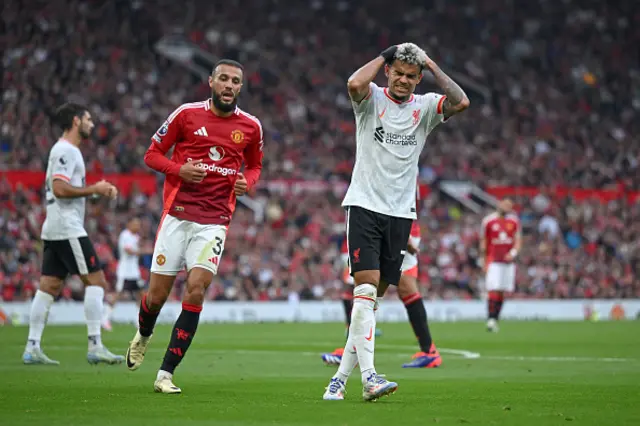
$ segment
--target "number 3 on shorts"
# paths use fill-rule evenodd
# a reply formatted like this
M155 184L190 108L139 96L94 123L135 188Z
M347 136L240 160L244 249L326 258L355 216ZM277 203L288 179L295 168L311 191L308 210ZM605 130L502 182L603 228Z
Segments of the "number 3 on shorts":
M221 255L222 251L222 247L223 239L218 236L217 235L214 239L213 250L214 255L219 256Z
M218 267L224 248L226 237L227 228L220 225L209 225L207 228L198 233L195 240L192 244L198 257L192 266L198 266L211 271L212 273L217 274Z

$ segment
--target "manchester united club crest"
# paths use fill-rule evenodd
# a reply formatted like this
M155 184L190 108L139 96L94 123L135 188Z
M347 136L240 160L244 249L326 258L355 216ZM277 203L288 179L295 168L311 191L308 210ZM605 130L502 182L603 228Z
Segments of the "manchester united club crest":
M243 132L239 130L235 130L231 132L231 138L234 143L239 144L243 142L245 136Z
M514 224L510 222L506 224L507 229L508 231L512 231L514 227Z
M163 255L161 254L156 257L156 263L161 266L165 264L166 260L166 257Z

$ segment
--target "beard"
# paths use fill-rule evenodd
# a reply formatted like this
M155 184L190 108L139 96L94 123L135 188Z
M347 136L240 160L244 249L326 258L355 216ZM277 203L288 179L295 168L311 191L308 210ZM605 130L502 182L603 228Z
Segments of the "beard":
M80 136L84 139L88 139L89 138L91 133L89 130L82 128L80 128L79 131Z
M232 112L236 108L237 102L237 96L234 96L233 101L229 103L225 103L222 99L221 95L218 95L216 92L212 91L212 101L214 106L219 110L225 113Z

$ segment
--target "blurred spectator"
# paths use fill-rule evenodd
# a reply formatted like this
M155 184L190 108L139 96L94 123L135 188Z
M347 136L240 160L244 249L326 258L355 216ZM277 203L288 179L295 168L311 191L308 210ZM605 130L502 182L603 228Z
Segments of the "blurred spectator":
M444 179L472 180L481 185L608 187L640 188L640 122L637 118L640 110L640 3L587 0L516 2L491 1L454 3L435 0L427 9L422 1L406 0L389 15L388 2L266 0L231 1L219 9L204 1L120 0L111 2L22 0L3 3L4 32L0 39L3 63L0 120L0 168L43 170L49 148L58 135L50 120L52 110L64 101L75 100L89 105L98 125L90 141L82 146L88 170L99 173L147 171L142 159L151 135L180 103L207 98L210 88L180 65L159 55L153 46L163 35L179 33L215 56L239 59L246 67L241 106L261 119L266 135L263 179L348 180L354 157L354 119L345 89L346 77L388 45L410 40L421 45L445 70L460 73L487 90L489 97L470 90L473 107L430 136L419 174L428 183ZM546 190L532 200L518 200L526 236L518 270L518 297L640 297L640 207L554 199ZM265 222L257 222L249 211L239 208L232 224L219 276L209 290L209 298L220 300L252 300L336 298L339 293L337 262L343 217L339 199L333 193L286 196L259 192L266 205ZM426 298L467 298L479 296L480 272L476 265L477 236L481 215L473 215L435 194L423 201L424 242L420 276ZM0 280L3 299L28 299L38 284L41 246L38 235L44 214L40 194L23 188L10 192L7 182L0 182ZM162 205L158 195L148 198L137 191L115 205L89 204L86 223L109 277L114 272L116 237L131 214L143 217L143 235L151 245ZM437 91L426 75L421 91ZM62 297L74 298L74 286L69 285ZM173 297L183 289L179 279ZM147 269L151 258L142 259Z

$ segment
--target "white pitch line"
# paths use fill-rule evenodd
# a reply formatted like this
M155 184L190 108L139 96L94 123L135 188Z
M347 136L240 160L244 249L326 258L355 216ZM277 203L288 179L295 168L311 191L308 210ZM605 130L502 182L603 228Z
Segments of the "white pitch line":
M554 362L632 362L637 361L637 359L623 358L614 358L580 357L567 357L551 356L547 357L543 356L484 356L483 359L514 361L531 361Z
M482 355L476 352L464 350L443 348L437 348L442 353L460 356L465 359L480 359L489 360L512 361L549 362L604 362L609 363L636 362L640 360L633 358L590 357L552 356L514 356ZM259 350L237 349L208 349L194 348L198 353L207 354L219 354L224 353L228 354L249 355L270 355L293 354L312 357L320 357L321 352L281 350ZM87 346L71 345L63 346L46 346L45 349L58 350L78 350L85 349ZM403 350L408 349L415 350L415 347L401 345L379 344L378 347ZM389 356L401 358L406 358L408 354L402 353L384 353L385 358ZM148 352L165 352L167 349L160 347L148 348ZM20 349L24 346L20 344Z
M441 353L456 355L460 356L467 359L477 359L481 357L480 353L465 350L444 348L438 347L438 351ZM418 348L415 346L400 345L384 344L377 344L376 347L381 348L391 349L410 350L415 350Z

